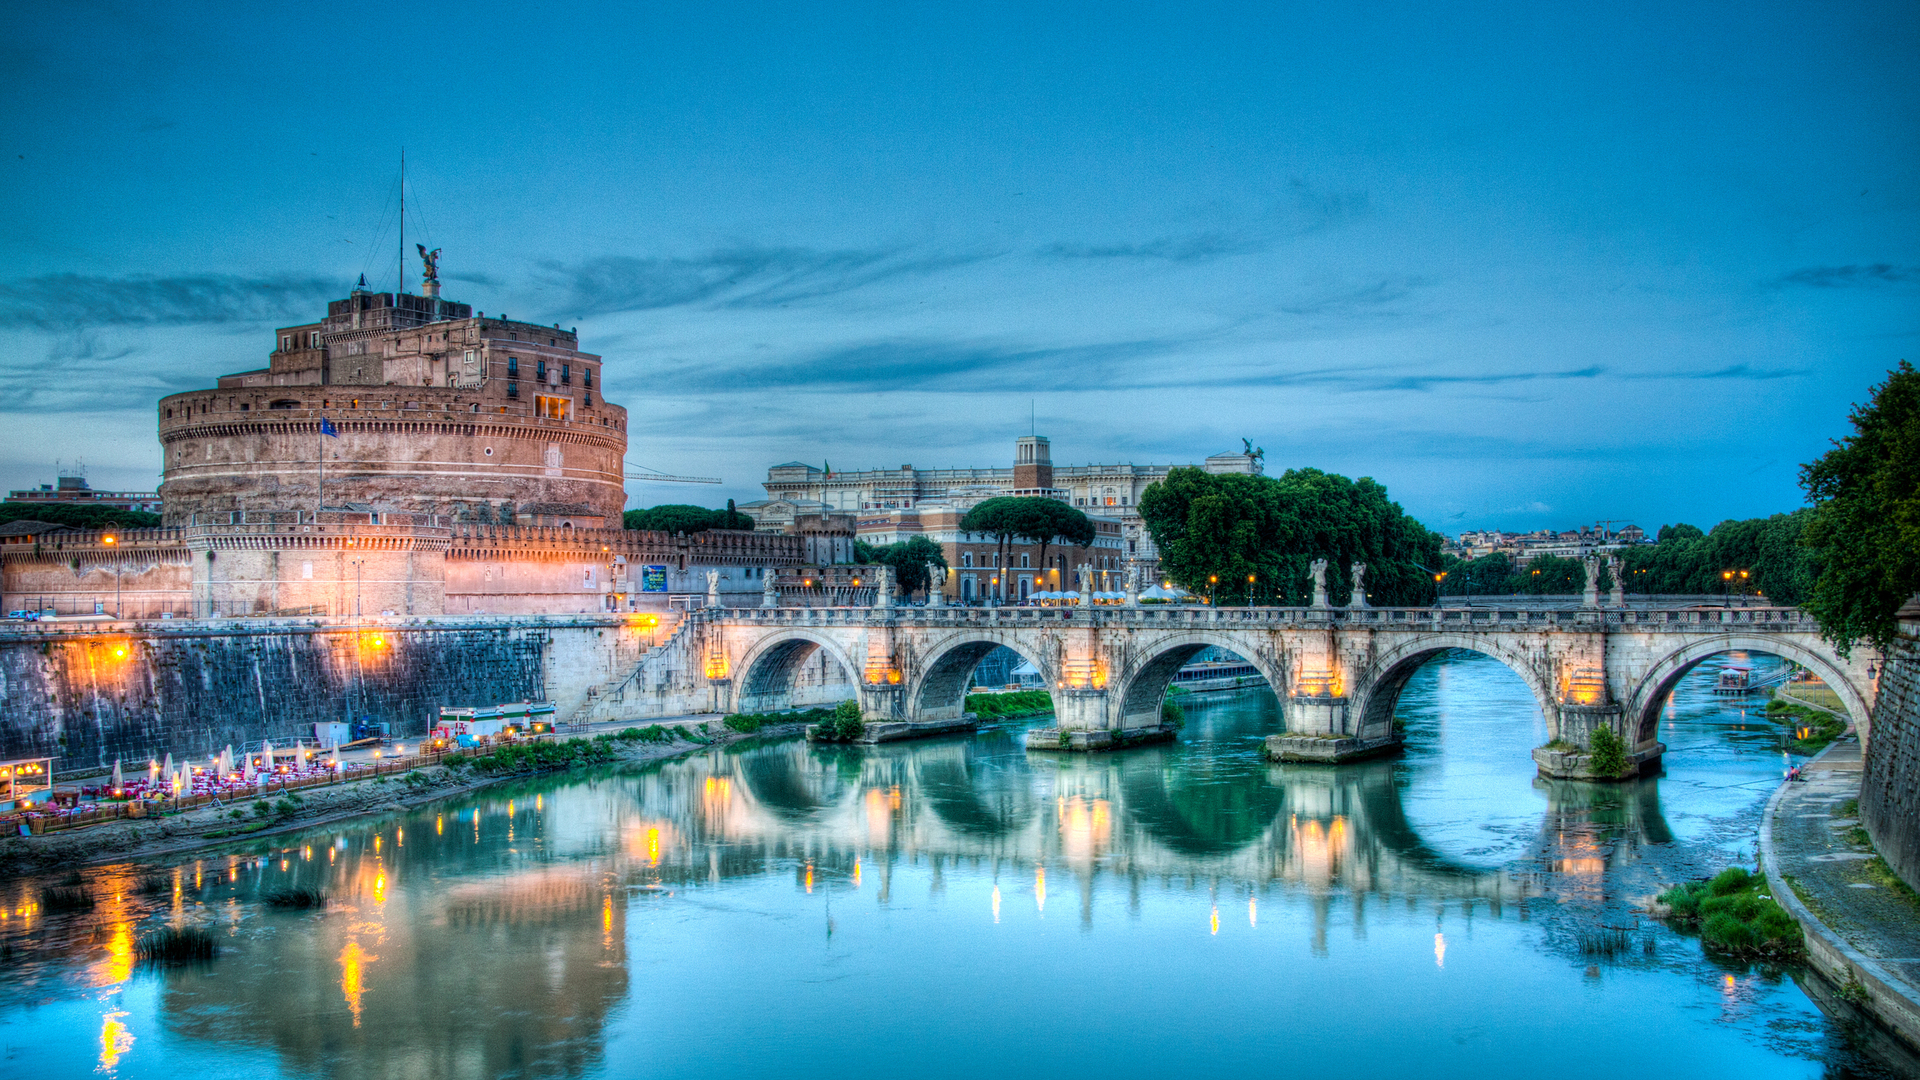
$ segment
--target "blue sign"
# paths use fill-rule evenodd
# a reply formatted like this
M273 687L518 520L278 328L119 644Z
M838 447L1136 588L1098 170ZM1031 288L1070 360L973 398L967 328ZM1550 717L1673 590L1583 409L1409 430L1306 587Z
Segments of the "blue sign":
M663 565L646 565L641 568L640 584L640 591L644 593L663 593L668 591L667 578L667 567Z

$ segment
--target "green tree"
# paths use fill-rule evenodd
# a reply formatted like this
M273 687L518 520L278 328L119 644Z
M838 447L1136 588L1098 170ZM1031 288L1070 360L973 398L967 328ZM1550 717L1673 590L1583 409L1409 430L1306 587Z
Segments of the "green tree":
M988 534L994 537L1000 553L997 563L1000 568L1001 596L1007 595L1007 573L1011 544L1018 539L1040 545L1040 566L1045 567L1047 548L1056 543L1090 546L1095 538L1094 526L1084 513L1055 499L1033 496L1009 496L985 500L970 510L959 525L963 532Z
M1820 621L1822 634L1844 653L1862 639L1885 649L1897 633L1896 611L1920 589L1920 374L1904 359L1873 392L1868 404L1854 407L1849 418L1855 432L1801 471L1801 483L1813 505L1802 539L1818 555L1819 572L1804 606Z
M886 565L892 568L902 594L907 595L927 589L930 584L927 568L927 563L934 563L944 568L949 565L940 546L924 536L916 536L891 545L870 545L863 541L855 541L855 562L870 565Z
M754 524L751 517L736 510L730 499L724 510L706 508L687 504L664 504L645 509L627 510L623 516L624 528L692 534L717 529L753 530Z
M1144 493L1139 509L1161 553L1164 576L1199 594L1211 592L1221 603L1244 603L1251 596L1284 603L1305 603L1311 593L1310 563L1319 556L1330 560L1329 597L1335 604L1348 602L1350 562L1368 564L1367 586L1371 602L1382 605L1414 605L1432 602L1442 539L1407 515L1372 478L1351 479L1316 469L1289 470L1278 477L1237 474L1216 475L1191 467L1176 469Z
M162 517L157 514L93 505L40 504L23 502L0 502L0 525L19 520L39 521L85 530L97 530L111 527L124 528L153 528L162 526Z

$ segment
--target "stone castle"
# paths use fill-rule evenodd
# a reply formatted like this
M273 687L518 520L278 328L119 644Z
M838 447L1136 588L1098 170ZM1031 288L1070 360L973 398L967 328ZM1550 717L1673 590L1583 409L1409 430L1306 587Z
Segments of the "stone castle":
M219 377L214 387L163 397L156 410L163 462L163 528L85 532L19 523L0 529L0 585L6 608L143 619L283 614L325 616L604 613L667 609L677 597L757 602L770 574L789 568L851 559L852 520L818 513L777 532L721 531L681 535L622 529L627 411L603 397L603 357L580 351L575 331L488 315L440 297L436 268L429 262L422 295L354 290L316 322L280 328L266 368Z

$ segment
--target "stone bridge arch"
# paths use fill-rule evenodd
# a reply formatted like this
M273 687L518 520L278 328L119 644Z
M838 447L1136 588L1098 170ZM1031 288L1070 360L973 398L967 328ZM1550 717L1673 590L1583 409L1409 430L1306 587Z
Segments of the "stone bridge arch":
M1657 659L1635 686L1625 702L1627 724L1643 743L1656 737L1659 716L1667 698L1681 678L1707 659L1730 652L1740 651L1773 655L1796 662L1816 672L1841 699L1864 744L1870 735L1871 709L1867 696L1847 661L1841 660L1823 640L1806 635L1764 634L1736 631L1690 640Z
M1456 649L1476 653L1497 661L1518 675L1532 692L1545 719L1550 740L1559 737L1559 712L1552 672L1541 670L1539 656L1512 648L1497 636L1451 632L1425 633L1392 645L1378 654L1370 665L1356 672L1349 693L1350 707L1357 734L1364 738L1384 737L1391 733L1394 713L1406 684L1420 667L1443 652Z
M1161 709L1167 690L1178 671L1207 647L1221 648L1241 657L1259 671L1277 696L1287 693L1286 671L1271 646L1270 634L1254 638L1243 633L1198 629L1158 635L1140 642L1129 642L1126 651L1132 656L1112 678L1118 690L1113 709L1114 727L1125 729L1158 726L1161 722Z
M769 712L786 710L793 706L792 694L797 675L815 653L822 650L841 667L848 677L850 687L857 687L860 671L833 637L802 628L784 628L765 637L753 641L738 662L733 707L737 712Z
M907 685L907 716L916 721L954 720L963 716L967 685L976 666L993 650L1004 645L1035 666L1051 696L1061 680L1052 658L1033 636L984 628L976 630L961 630L924 642L918 650L921 658Z

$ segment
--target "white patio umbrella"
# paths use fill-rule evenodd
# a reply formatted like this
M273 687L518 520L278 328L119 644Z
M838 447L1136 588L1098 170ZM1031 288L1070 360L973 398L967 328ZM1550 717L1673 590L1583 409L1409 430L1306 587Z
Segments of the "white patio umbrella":
M274 765L273 746L269 740L263 740L261 752L262 760L262 768L269 777L272 773Z
M255 784L256 779L252 756L250 754L245 756L243 763L242 772L244 782L249 785Z
M162 770L169 778L173 775L175 768L171 753L169 752L166 756Z
M337 742L330 747L330 767L337 773L340 768L339 750Z
M112 775L112 788L117 791L124 788L124 783L120 758L116 757Z
M230 774L233 770L233 753L232 748L230 743L223 748L219 764L220 772L223 777Z
M160 770L160 764L157 760L150 758L148 769L150 785L157 782Z

